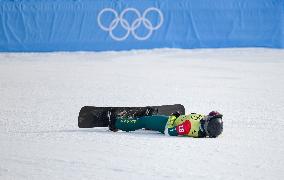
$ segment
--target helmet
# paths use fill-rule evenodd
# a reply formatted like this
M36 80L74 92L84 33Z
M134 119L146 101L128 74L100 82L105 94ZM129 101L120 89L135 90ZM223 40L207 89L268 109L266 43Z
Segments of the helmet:
M208 133L206 134L210 135L208 136L214 138L220 135L223 131L223 123L222 118L212 118L212 120L211 118L207 124L207 128L205 125L205 128Z
M214 113L210 112L206 119L204 123L204 127L206 134L210 137L215 138L220 135L223 131L223 124L222 117L223 115L218 112L214 111Z

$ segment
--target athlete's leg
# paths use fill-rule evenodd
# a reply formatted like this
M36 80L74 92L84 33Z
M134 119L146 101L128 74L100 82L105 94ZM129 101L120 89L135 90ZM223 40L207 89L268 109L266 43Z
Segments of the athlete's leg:
M117 118L115 123L115 127L118 129L125 131L133 131L144 128L152 130L162 132L160 133L164 133L164 131L168 118L168 116L154 115L152 116L144 116L136 118L126 118L128 119L122 118Z

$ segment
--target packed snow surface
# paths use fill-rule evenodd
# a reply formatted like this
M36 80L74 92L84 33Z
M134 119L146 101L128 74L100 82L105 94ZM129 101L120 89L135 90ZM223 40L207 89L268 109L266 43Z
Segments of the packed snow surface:
M79 180L85 179L104 180L121 179L128 180L139 179L143 180L184 179L239 179L284 179L284 51L275 49L251 48L247 49L214 49L190 50L166 49L122 52L34 53L0 53L0 180L20 179L39 180L51 179L66 180L74 179ZM224 114L224 133L219 137L214 139L206 138L202 139L165 136L157 132L142 130L127 133L120 131L116 133L110 132L105 128L78 129L77 118L80 108L85 105L106 106L140 106L170 104L180 103L185 106L186 112L207 113L215 109Z

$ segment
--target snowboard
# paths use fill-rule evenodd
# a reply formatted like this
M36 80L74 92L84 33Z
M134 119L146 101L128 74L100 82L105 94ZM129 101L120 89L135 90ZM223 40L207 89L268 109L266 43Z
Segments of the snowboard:
M141 107L106 107L86 106L82 107L79 113L78 120L78 127L81 128L105 127L108 127L111 118L122 117L137 117L155 115L166 115L168 116L177 111L182 115L186 114L185 113L185 109L183 105L179 104L175 104L173 105L149 106Z

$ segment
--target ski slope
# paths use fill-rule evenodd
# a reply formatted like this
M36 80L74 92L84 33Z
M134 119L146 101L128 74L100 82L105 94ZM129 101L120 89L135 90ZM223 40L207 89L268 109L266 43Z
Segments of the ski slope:
M23 179L34 180L57 180L86 179L103 180L122 179L126 180L139 179L155 180L174 179L180 180L193 179L211 180L216 179L251 179L284 179L284 95L284 51L275 49L250 48L246 49L205 49L199 50L159 49L155 50L123 52L33 53L0 53L0 180L19 180ZM183 103L187 112L206 113L212 110L218 110L224 114L224 133L216 139L200 139L176 137L167 137L156 132L142 130L128 133L122 132L112 133L105 128L89 129L78 129L77 118L80 108L85 105L108 106L139 106L169 104Z

